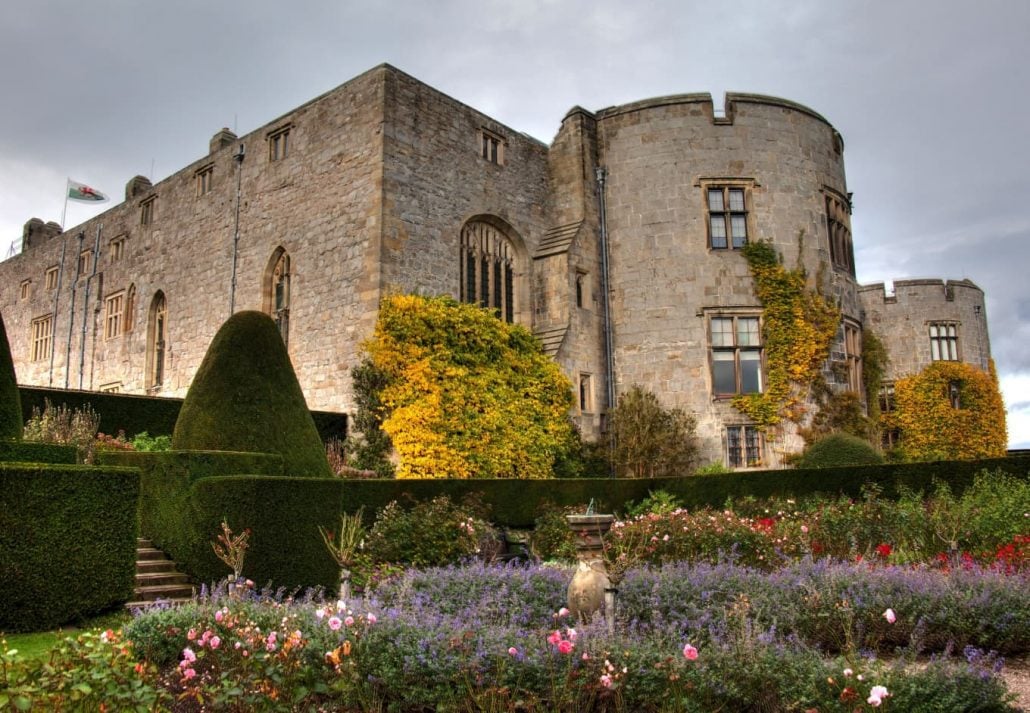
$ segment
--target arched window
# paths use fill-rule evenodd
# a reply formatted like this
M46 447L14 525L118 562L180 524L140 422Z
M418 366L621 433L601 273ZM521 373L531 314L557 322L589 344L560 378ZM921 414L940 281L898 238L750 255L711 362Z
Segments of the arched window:
M146 376L146 389L154 391L160 390L165 383L165 369L167 346L167 317L166 300L163 292L159 291L153 296L148 317Z
M134 324L136 293L136 289L134 284L130 284L127 290L123 315L123 332L128 332L132 331Z
M275 321L284 343L288 346L289 322L289 317L291 294L290 284L291 278L290 257L284 248L280 247L274 251L267 268L263 303L265 310Z
M466 224L462 230L460 257L461 284L460 295L463 302L494 309L499 317L508 323L514 321L516 311L515 298L516 252L510 240L496 227L486 222L475 220Z

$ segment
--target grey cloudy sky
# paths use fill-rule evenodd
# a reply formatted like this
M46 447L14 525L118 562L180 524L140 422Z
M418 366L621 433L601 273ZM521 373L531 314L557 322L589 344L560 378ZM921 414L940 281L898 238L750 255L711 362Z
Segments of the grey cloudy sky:
M737 0L729 4L686 0L428 0L416 1L148 0L7 0L0 34L0 190L0 245L17 240L28 217L60 221L65 177L89 183L119 199L127 180L138 173L159 180L206 153L208 138L223 125L245 133L384 61L518 129L549 143L566 111L575 104L591 110L658 95L709 90L720 104L725 90L779 95L809 106L827 117L844 136L849 189L856 195L853 222L859 280L866 282L912 277L970 278L986 291L992 345L1009 411L1010 443L1030 448L1030 214L1026 209L1030 192L1030 3L1023 0L847 0ZM68 207L67 225L77 224L108 205Z

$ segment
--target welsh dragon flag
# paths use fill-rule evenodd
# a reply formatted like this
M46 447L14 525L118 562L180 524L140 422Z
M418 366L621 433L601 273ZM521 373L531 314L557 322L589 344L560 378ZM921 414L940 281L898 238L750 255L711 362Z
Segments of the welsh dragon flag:
M68 199L91 202L100 202L107 201L108 197L99 191L85 184L68 180L68 191L67 195Z

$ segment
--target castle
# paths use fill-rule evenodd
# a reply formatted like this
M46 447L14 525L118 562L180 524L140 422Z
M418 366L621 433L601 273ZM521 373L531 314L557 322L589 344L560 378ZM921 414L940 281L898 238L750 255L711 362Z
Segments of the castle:
M667 405L696 415L703 459L732 467L777 466L783 453L801 449L801 439L789 432L776 450L731 402L733 395L763 390L762 313L741 248L750 241L770 241L788 265L800 264L839 305L844 318L825 373L836 388L861 392L861 332L871 328L891 355L887 380L917 371L934 359L964 360L985 369L990 354L983 292L969 281L896 281L893 292L856 283L842 137L825 118L796 102L732 92L719 113L706 93L668 96L592 111L574 107L564 117L550 146L509 128L388 65L380 65L242 137L224 129L213 135L207 154L155 185L140 175L127 182L124 202L72 230L33 218L25 225L21 253L0 264L0 304L19 378L26 385L183 396L213 335L233 310L262 309L277 320L311 409L353 412L350 368L360 360L360 344L372 331L381 297L393 293L447 294L497 310L498 317L530 328L573 382L577 397L574 418L588 438L601 434L606 406L635 383L648 387Z

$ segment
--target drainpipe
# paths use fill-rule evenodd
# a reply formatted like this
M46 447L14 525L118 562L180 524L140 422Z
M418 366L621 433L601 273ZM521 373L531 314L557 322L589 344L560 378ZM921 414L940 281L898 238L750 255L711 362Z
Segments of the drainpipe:
M84 301L84 311L81 332L80 350L79 381L78 389L83 389L84 373L85 343L88 323L90 290L92 281L96 275L99 256L100 237L103 225L98 223L96 234L94 250L92 256L92 271L86 282Z
M54 365L56 350L57 325L59 304L59 300L63 279L64 268L67 248L67 237L63 240L61 258L58 269L57 282L55 292L53 310L52 344L50 360L48 386L53 388L53 379ZM67 360L66 362L66 372L67 370Z
M237 262L239 235L239 223L241 196L242 165L245 155L245 147L242 142L239 147L239 151L233 157L237 164L237 176L236 199L234 231L232 254L232 266L230 300L230 316L234 315L235 303L235 295L237 280Z
M79 271L80 262L76 259L76 271L71 288L71 296L69 312L69 318L68 337L66 347L65 372L65 382L64 387L66 390L70 388L70 382L71 364L70 360L71 350L71 344L73 335L74 327L75 305L78 279L81 275ZM83 230L78 233L78 254L81 255L85 236Z
M600 239L602 269L601 273L603 301L603 330L605 346L606 414L609 415L616 405L616 395L614 373L614 360L613 337L611 318L609 267L609 254L607 228L605 186L607 173L605 167L599 166L594 168L598 188ZM614 433L608 424L610 455L614 456ZM614 458L610 458L611 466L610 476L615 478Z

